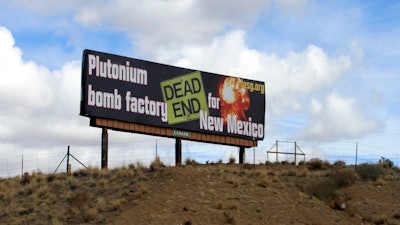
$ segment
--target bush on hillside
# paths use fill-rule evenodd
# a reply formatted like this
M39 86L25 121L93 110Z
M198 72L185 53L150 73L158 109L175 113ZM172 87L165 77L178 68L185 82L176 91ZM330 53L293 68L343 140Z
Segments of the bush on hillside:
M332 172L332 174L330 174L330 176L334 181L337 186L338 187L340 188L348 186L354 183L358 178L358 177L354 169L350 168L342 168L344 169L339 169Z
M336 160L333 164L334 167L339 168L344 168L346 165L345 161L341 160Z
M150 166L150 170L153 171L157 170L158 168L165 167L164 163L159 159L161 158L157 156L154 161L151 162Z
M383 175L383 169L380 165L376 164L362 163L364 164L361 164L356 167L356 171L361 180L371 180L376 181L379 177Z
M314 158L310 159L307 163L308 167L311 169L324 169L326 168L324 163L321 159L317 158Z

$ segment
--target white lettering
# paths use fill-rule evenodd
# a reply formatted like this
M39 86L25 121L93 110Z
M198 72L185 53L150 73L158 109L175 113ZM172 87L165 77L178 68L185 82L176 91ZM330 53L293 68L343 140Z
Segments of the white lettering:
M90 83L88 86L88 105L103 108L113 109L120 110L122 106L121 101L121 95L118 94L118 90L116 89L115 88L113 93L98 91L93 90L92 86Z
M204 130L208 130L213 131L223 132L223 118L218 117L208 116L208 112L206 111L200 110L200 129Z
M230 113L227 117L227 132L229 133L241 135L248 136L255 138L263 138L264 134L264 128L263 124L261 124L253 123L251 117L249 117L248 121L237 120L237 116L235 115L230 115Z
M117 80L138 84L143 85L148 85L147 76L147 70L130 66L130 62L127 61L123 64L113 63L110 58L104 61L100 61L100 57L92 54L88 54L88 75L95 75L103 78L107 78Z
M126 111L129 112L136 113L153 116L160 117L162 122L168 122L167 107L167 103L151 100L148 99L148 96L145 96L145 98L139 98L131 96L132 95L131 91L127 91L125 99L126 103Z

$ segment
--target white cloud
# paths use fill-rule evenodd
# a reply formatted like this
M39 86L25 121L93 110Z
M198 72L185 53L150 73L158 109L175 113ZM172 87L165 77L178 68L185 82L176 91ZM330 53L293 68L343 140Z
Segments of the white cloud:
M70 11L73 8L78 6L82 4L82 1L76 0L63 1L49 0L34 1L28 0L18 0L10 2L12 5L26 8L32 11L37 12L43 15L47 15L50 16Z
M87 141L95 134L93 130L88 129L88 120L79 116L80 86L80 62L74 62L66 63L62 69L57 71L51 71L45 67L38 65L34 62L26 62L21 59L22 53L20 49L15 46L15 42L10 32L5 27L0 27L0 80L0 106L1 110L0 119L0 141L3 143L10 143L23 146L48 146L54 144L68 144L68 142L74 143ZM85 136L80 134L85 132Z
M149 1L137 0L139 1L113 1L102 4L95 2L80 7L75 15L75 20L84 25L90 27L95 27L103 25L109 25L114 29L119 29L129 34L133 39L139 42L132 43L147 54L151 54L157 46L166 46L181 45L185 43L204 43L209 41L215 34L223 31L228 27L242 27L251 25L259 15L259 11L264 9L268 2L259 0L243 1L218 1L206 0L208 1L183 0L161 1L163 0Z
M336 93L329 93L323 103L315 99L313 99L310 106L311 118L305 129L301 132L300 136L304 138L329 139L333 139L345 137L348 138L360 136L368 132L374 131L380 128L380 124L366 117L365 113L362 112L354 99L341 96Z
M185 44L177 46L167 46L156 52L158 56L157 61L217 73L236 76L265 81L267 86L266 92L267 106L267 125L273 120L281 118L288 114L301 114L305 118L304 123L308 125L305 130L298 131L303 137L352 136L360 135L378 128L376 122L366 116L362 110L356 110L355 100L337 95L330 94L334 88L335 84L353 68L353 57L345 54L330 56L317 46L311 45L299 52L289 52L285 57L280 58L273 54L264 53L248 47L245 42L246 34L243 30L233 30L216 37L208 44ZM48 145L64 143L83 143L95 139L99 133L98 129L88 127L88 119L79 116L80 85L80 63L76 61L67 63L59 70L52 71L33 62L26 62L21 59L22 51L16 47L11 33L5 28L0 28L1 49L0 58L3 64L0 69L3 82L0 85L0 99L3 112L0 116L0 141L7 143L16 143L20 145ZM327 121L346 121L344 124ZM324 101L320 101L321 96L328 96ZM303 127L296 126L297 130Z
M310 45L301 52L289 52L285 57L280 58L273 54L264 53L248 47L245 42L245 32L241 30L233 30L225 34L217 37L208 45L187 45L165 48L161 51L157 60L166 63L223 74L264 81L267 86L266 90L267 112L267 126L274 120L293 114L299 114L304 119L302 126L297 128L306 130L296 131L301 133L303 137L313 138L322 137L342 137L348 135L352 137L379 129L377 122L372 118L368 117L366 112L357 109L355 99L342 97L338 94L332 95L336 84L343 81L346 75L357 67L360 59L356 57L362 55L359 48L349 50L349 55L341 54L330 56L322 49L314 45ZM328 96L322 101L318 101L317 98ZM305 128L304 124L312 124ZM341 120L344 124L335 122ZM333 121L327 124L327 120ZM349 123L352 126L344 126Z
M275 116L282 114L286 110L299 110L303 107L297 105L302 103L302 98L307 98L319 92L331 87L348 71L352 68L352 59L348 56L344 55L340 55L333 57L328 56L321 48L311 45L301 52L289 52L285 58L279 58L273 54L269 54L252 49L247 46L245 42L245 32L241 30L234 30L217 37L208 45L186 45L179 47L164 48L159 54L158 60L162 62L213 72L230 75L265 81L267 86L267 101L269 105L269 113Z
M32 62L22 62L21 59L22 54L20 50L14 46L15 42L10 32L5 27L0 27L0 47L1 51L0 56L0 76L2 77L2 81L0 84L0 101L3 103L1 107L3 111L11 113L9 107L5 107L11 104L19 105L14 110L23 111L24 107L41 108L46 106L51 102L53 97L49 87L45 84L50 78L50 71L43 67L41 67Z

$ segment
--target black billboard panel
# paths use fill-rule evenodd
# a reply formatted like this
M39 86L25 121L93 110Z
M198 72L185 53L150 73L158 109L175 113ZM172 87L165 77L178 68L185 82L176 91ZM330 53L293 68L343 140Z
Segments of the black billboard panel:
M229 76L219 75L207 72L172 66L136 59L88 50L83 51L81 106L80 115L95 118L103 118L167 128L178 129L184 131L192 131L257 140L262 140L264 136L265 116L265 86L264 82Z

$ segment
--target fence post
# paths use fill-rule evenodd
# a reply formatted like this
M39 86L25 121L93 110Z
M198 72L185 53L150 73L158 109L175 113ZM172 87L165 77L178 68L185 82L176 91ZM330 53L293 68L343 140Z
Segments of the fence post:
M70 151L70 147L68 144L67 153L67 160L66 171L68 175L70 174L69 165L69 159Z

